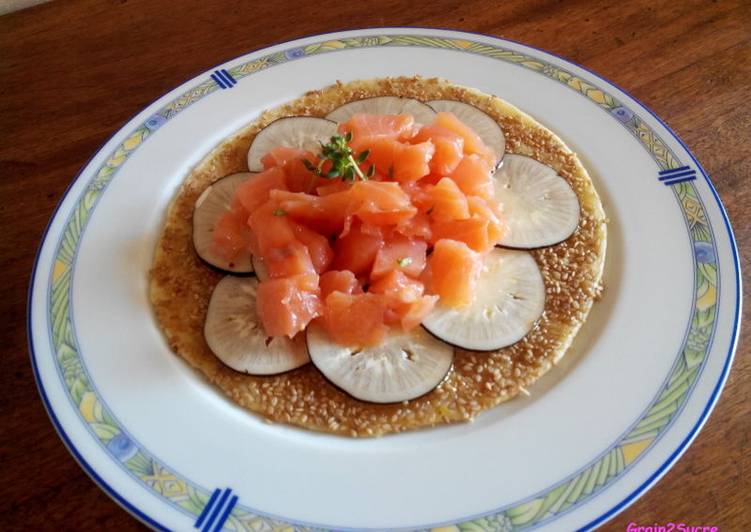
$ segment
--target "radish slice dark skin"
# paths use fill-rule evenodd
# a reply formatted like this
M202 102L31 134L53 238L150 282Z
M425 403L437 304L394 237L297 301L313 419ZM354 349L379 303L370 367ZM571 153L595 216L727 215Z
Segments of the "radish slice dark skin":
M220 270L235 274L242 274L254 272L250 253L239 254L233 261L228 261L214 249L213 240L214 229L219 218L224 214L229 211L237 186L255 174L247 172L227 176L217 181L206 189L198 198L195 205L193 215L193 242L195 251L201 259L210 265Z
M210 300L204 327L204 335L209 348L223 363L235 370L254 375L274 375L295 369L309 362L304 335L298 334L293 340L286 337L267 337L256 311L256 294L259 280L252 278L242 278L227 276L220 281L215 288Z
M433 335L447 343L463 349L475 351L493 351L513 344L520 340L532 329L544 310L545 300L545 286L540 270L531 254L525 251L509 250L496 248L487 255L478 283L473 302L467 307L455 309L438 304L432 313L423 320L422 326Z
M580 219L580 205L576 194L566 180L559 176L555 170L529 157L507 153L502 167L495 172L495 198L501 205L507 225L507 231L499 242L499 246L521 249L531 249L550 246L566 240L577 229Z
M414 99L401 97L389 96L377 97L367 98L350 102L339 107L327 115L328 119L341 123L345 122L353 115L358 113L371 114L391 115L407 113L412 115L416 123L423 124L427 124L433 121L436 113L432 108L424 103Z
M286 147L301 149L317 153L320 149L320 142L328 142L331 136L337 134L337 124L333 121L322 118L306 116L297 116L277 119L259 132L252 141L248 153L247 160L249 170L258 172L264 169L261 159L275 148Z
M340 389L357 399L369 402L385 404L411 400L430 392L444 380L452 367L454 352L452 347L434 338L419 327L408 333L392 330L380 344L373 347L357 348L340 345L332 341L321 325L314 323L308 326L306 337L311 360L327 379Z
M499 124L489 115L477 108L467 103L451 100L433 100L426 103L438 112L449 112L453 114L462 122L478 134L486 146L493 150L497 161L496 166L500 165L505 153L505 136Z

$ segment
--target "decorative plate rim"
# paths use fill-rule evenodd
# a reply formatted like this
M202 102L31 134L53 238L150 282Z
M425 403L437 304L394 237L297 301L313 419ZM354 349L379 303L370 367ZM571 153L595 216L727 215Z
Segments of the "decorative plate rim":
M388 31L414 31L415 35L397 33L396 37L412 37L418 40L423 39L432 39L436 41L449 40L460 41L457 35L472 36L479 36L494 41L494 46L486 43L476 43L483 46L493 46L497 49L503 49L503 43L510 43L551 56L564 64L571 64L585 71L608 86L613 87L622 92L656 120L680 145L685 151L704 179L715 201L728 234L736 280L736 304L729 349L722 370L707 402L696 423L684 440L680 442L676 449L654 473L638 487L608 511L584 526L584 528L593 527L612 517L630 504L660 478L680 456L698 433L715 404L725 382L731 365L738 339L738 334L740 323L739 319L742 302L740 297L741 289L740 267L738 257L737 244L724 207L709 177L693 155L683 142L666 124L641 102L616 85L593 72L573 62L551 53L525 44L510 40L482 34L456 30L449 30L434 28L404 27L400 28L381 27L311 35L261 48L229 60L221 65L225 65L259 52L286 45L290 45L314 38L324 38L328 37L344 40L349 39L354 40L358 38L366 39L383 36L388 36ZM28 295L27 320L28 337L30 356L36 382L46 409L57 431L67 448L82 467L103 490L107 493L120 505L147 524L156 528L165 529L161 524L141 511L113 489L79 453L66 433L56 415L47 395L37 366L32 329L32 301L39 263L43 246L47 241L52 224L57 218L63 203L67 200L73 186L78 183L93 159L102 153L104 148L117 135L127 131L127 127L134 121L137 116L153 106L167 95L184 85L192 83L191 87L182 96L199 89L204 91L194 99L189 98L171 114L161 115L170 105L164 106L139 127L146 133L134 147L133 152L137 148L141 141L164 122L195 101L219 88L225 88L218 79L205 79L211 70L192 78L183 84L156 99L126 122L124 126L119 129L96 151L71 182L65 191L60 201L56 207L45 229L34 261ZM539 498L541 493L548 493L572 479L577 477L593 465L594 460L590 460L583 468L576 472L568 475L562 480L553 484L544 490L508 505L491 510L478 515L460 519L463 521L487 517L497 513L523 506L534 499ZM665 426L660 428L665 433L687 402L703 368L708 357L717 323L716 316L714 316L710 336L707 340L703 358L699 362L698 370L691 381L691 386L687 389L685 399L680 407L670 414L671 418ZM88 188L97 178L96 169L92 169L95 173L88 185L81 193L78 199L73 205L70 213L60 232L60 238L51 259L53 264L50 274L50 281L47 286L50 294L52 290L52 275L62 240L65 236L71 217L83 200ZM667 381L673 373L687 342L688 327L679 352L664 383L660 386L659 390L664 392ZM521 527L535 526L544 524L567 512L567 510L560 513L554 513L552 518L541 517L530 522L520 523ZM295 55L294 51L304 49L299 46L297 48L289 47L283 52L276 52L270 55L283 54L287 60L292 60L307 54ZM217 494L216 489L211 499L207 504L209 490L199 487L205 493L203 499L197 502L203 503L203 507L198 506L205 514ZM633 424L602 454L608 453L617 448L624 438L639 420ZM650 442L648 446L643 448L637 453L636 458L640 458L645 455L644 451L660 439L662 433L658 432ZM659 391L648 407L641 415L639 419L643 419L661 396ZM694 190L695 196L701 206L702 211L706 213L701 196ZM660 165L663 170L673 168L672 164L668 157L664 166ZM235 70L254 61L260 61L260 57L237 66L228 68ZM307 47L324 44L335 41L319 41L312 44L301 45ZM111 179L116 173L118 164L114 169L103 177ZM235 72L236 77L241 78L255 71L245 72ZM677 158L671 152L670 148L663 144L669 155L673 157L673 162L677 162ZM711 234L712 251L716 257L716 250L714 246L715 238ZM247 508L257 516L267 516L262 512ZM606 96L610 95L598 86L591 86ZM293 524L297 521L272 516L272 520L282 519ZM623 106L617 108L622 109L631 113L629 120L636 115L627 108ZM140 129L135 123L136 131L129 133L126 140L130 138ZM548 65L539 58L527 56L527 58ZM62 375L58 360L56 360L56 369L62 379ZM610 480L601 486L603 490L608 488L611 484ZM650 126L645 124L650 132L655 133L655 137L662 142ZM110 180L103 181L102 194ZM68 399L72 399L70 389L64 386L68 395ZM584 96L594 99L583 90L578 89ZM229 507L224 518L228 517L233 507ZM523 57L525 52L510 51ZM612 480L618 477L627 468L623 468ZM91 212L96 206L98 196L91 207ZM613 117L622 122L621 117L614 113ZM75 259L70 265L70 272L74 269ZM558 70L562 70L559 65L549 65ZM51 352L57 354L53 341ZM51 300L49 293L46 302L51 306ZM694 260L695 270L698 263L695 253ZM128 153L125 153L120 164L126 160ZM440 526L448 523L437 523L429 526ZM710 233L712 233L711 223L707 222ZM695 305L697 299L696 294L691 305ZM693 189L693 185L687 184L685 188ZM76 243L74 256L77 254L78 243ZM124 427L116 426L125 434ZM299 523L304 526L322 526ZM105 445L100 439L96 438L99 444ZM577 507L578 503L571 505L570 509ZM591 494L593 498L599 491L595 491ZM91 385L96 392L95 384L91 381ZM182 97L178 96L172 103L176 102ZM78 242L84 233L82 228ZM718 294L715 306L720 302ZM689 236L695 241L689 229ZM694 315L694 309L692 308L692 320ZM157 119L150 126L149 122ZM50 316L45 311L46 319ZM430 45L422 44L422 46L430 47ZM125 439L132 443L126 435ZM654 157L653 148L650 152ZM228 492L222 495L226 498ZM432 36L430 32L437 32ZM100 169L106 167L104 163ZM166 468L174 472L173 468ZM619 102L610 96L613 101ZM694 289L695 293L697 288L695 284ZM294 52L288 56L289 51ZM71 310L71 323L73 314ZM432 46L438 46L434 42ZM719 295L719 284L717 292ZM175 507L174 503L170 504Z

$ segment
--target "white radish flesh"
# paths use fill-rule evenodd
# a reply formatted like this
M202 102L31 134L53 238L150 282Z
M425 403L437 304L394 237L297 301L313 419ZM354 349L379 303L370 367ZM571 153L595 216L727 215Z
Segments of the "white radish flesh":
M441 383L450 369L453 361L453 348L429 335L419 327L408 333L392 330L380 344L374 347L358 348L345 346L332 342L323 327L312 323L307 329L307 342L311 359L318 369L334 384L357 399L377 403L391 403L413 399L429 392Z
M551 168L529 157L518 155L508 154L501 168L495 172L495 197L500 203L507 225L507 231L499 242L500 246L528 249L554 245L568 238L578 227L580 216L580 208L577 196L568 183Z
M220 281L215 288L210 300L204 328L204 333L208 346L220 360L228 366L238 371L254 375L272 375L292 370L306 364L309 360L305 344L304 335L298 334L293 340L286 337L267 337L256 310L256 297L258 280L251 277L243 278L228 276Z
M488 351L499 349L519 341L530 331L544 310L545 298L545 286L540 270L531 254L523 251L500 249L496 248L486 256L473 301L469 306L457 309L438 304L432 313L423 320L423 325L431 334L452 345L469 350Z
M264 169L261 159L274 148L287 147L305 150L317 153L320 149L320 142L328 142L332 136L337 133L335 122L322 118L302 116L280 118L274 121L258 133L251 143L248 153L248 167L250 171L260 171Z
M416 123L427 124L433 121L436 113L431 107L420 101L415 99L391 96L375 97L358 100L350 102L339 107L327 115L327 118L336 122L341 123L345 122L356 113L386 115L408 114L412 115Z

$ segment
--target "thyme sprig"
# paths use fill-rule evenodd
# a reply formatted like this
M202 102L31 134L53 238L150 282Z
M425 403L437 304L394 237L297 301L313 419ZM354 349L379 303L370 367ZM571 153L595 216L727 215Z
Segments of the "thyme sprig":
M321 151L319 155L320 161L316 166L306 159L302 161L308 170L321 177L332 179L340 178L346 181L354 181L355 179L366 180L375 174L375 165L371 165L365 174L360 167L370 154L370 150L365 150L356 155L348 143L352 140L352 133L348 132L344 135L333 135L328 143L321 142ZM326 171L322 170L327 161L331 163L330 168Z

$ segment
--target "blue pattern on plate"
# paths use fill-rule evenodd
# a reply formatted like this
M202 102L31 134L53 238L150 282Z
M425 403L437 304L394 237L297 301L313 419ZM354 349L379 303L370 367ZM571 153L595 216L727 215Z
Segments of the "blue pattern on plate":
M293 59L303 57L305 54L304 49L300 47L296 48L293 48L284 52L284 56L288 59Z
M145 122L145 126L151 131L155 131L164 124L168 120L160 114L154 114Z
M620 122L626 123L630 121L633 117L633 112L626 108L621 106L612 109L611 114L617 118Z
M707 242L695 242L694 245L695 254L696 258L699 263L712 263L716 262L716 258L715 254L714 247L711 243Z
M133 443L125 434L121 432L110 439L106 446L113 456L119 460L125 462L137 454L138 448Z

